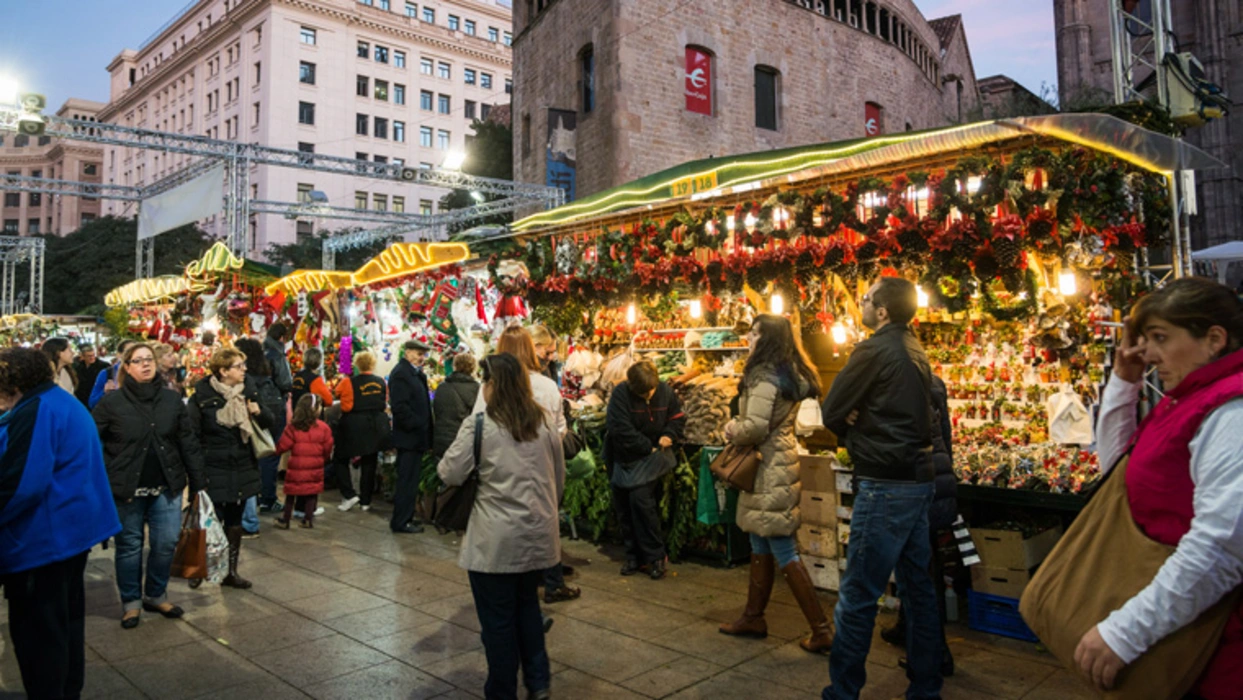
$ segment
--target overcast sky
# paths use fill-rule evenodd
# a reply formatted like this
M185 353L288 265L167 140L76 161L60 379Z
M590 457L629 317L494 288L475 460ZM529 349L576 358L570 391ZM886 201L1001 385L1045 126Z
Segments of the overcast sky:
M100 101L108 101L108 63L124 48L135 48L188 4L183 0L0 0L0 76L10 75L28 89L47 94L50 110L56 110L70 95ZM977 78L1004 73L1039 94L1042 82L1057 87L1052 4L1049 0L914 0L928 19L959 13L963 15Z

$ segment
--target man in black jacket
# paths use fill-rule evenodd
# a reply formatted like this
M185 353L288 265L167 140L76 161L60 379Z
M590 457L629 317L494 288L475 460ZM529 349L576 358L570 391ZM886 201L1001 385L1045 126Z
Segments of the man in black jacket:
M863 323L875 331L872 337L858 344L831 388L823 409L824 425L844 440L855 468L856 492L846 570L843 574L835 614L836 636L830 657L830 685L822 691L823 700L855 700L863 688L878 604L891 572L895 572L909 619L908 645L910 686L905 697L916 699L939 698L943 680L939 671L942 647L935 590L928 571L930 559L928 512L933 497L931 373L923 348L908 325L917 311L917 291L911 282L897 278L881 278L862 299Z
M614 388L606 411L606 429L605 460L611 470L634 468L642 460L662 450L670 449L683 438L686 418L676 394L666 383L660 381L655 366L650 362L639 362L628 368L627 381ZM660 499L660 480L656 479L634 488L613 488L614 503L627 550L627 559L621 571L622 576L632 575L645 566L651 578L660 580L666 573L666 555L658 507Z
M73 362L73 370L76 374L78 381L75 395L84 405L89 406L89 401L92 390L100 373L108 369L109 365L97 356L96 349L91 345L84 345L79 348L79 357Z
M423 531L421 524L414 518L424 454L433 446L433 422L428 381L422 369L429 347L418 340L408 340L403 347L403 356L391 374L389 380L391 405L394 425L393 442L398 451L396 466L395 502L390 527L393 533L415 534Z

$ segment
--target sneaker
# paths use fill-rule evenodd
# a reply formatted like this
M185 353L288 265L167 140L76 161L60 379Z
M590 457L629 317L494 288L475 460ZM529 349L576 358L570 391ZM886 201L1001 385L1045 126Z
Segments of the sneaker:
M250 540L260 538L260 532L258 531L250 532L246 531L242 536L242 539Z
M319 516L323 514L324 514L325 510L323 506L319 506L314 513L315 516Z
M352 497L342 502L338 507L339 510L343 512L347 512L353 508L354 506L358 504L360 499L357 497Z
M578 599L581 595L581 589L568 586L564 586L554 589L546 589L544 595L544 602L547 604Z
M284 507L283 502L275 501L267 504L260 504L258 507L258 511L264 513L271 513L283 511Z
M369 505L363 505L362 504L361 509L363 512L367 512L371 510L371 506Z

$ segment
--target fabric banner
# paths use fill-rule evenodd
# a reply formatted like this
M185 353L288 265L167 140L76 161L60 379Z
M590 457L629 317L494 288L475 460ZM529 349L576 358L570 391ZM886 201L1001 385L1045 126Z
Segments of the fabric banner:
M138 239L143 240L186 224L192 223L219 213L223 210L225 164L220 164L196 178L169 191L141 201L138 224Z

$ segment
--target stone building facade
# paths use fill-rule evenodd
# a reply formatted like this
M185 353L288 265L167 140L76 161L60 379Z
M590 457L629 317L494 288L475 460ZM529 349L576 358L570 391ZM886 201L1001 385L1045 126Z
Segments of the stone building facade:
M956 123L967 123L981 118L981 93L972 60L961 15L957 14L931 20L929 24L938 37L942 70L942 107L948 121Z
M0 135L0 172L13 175L90 183L102 183L103 149L96 144L47 136L37 137L8 133ZM0 220L3 235L35 235L51 233L64 236L101 215L101 200L94 198L38 193L4 192L0 210ZM55 114L60 117L94 122L104 104L71 97Z
M1019 116L1030 116L1056 113L1058 109L1008 76L1002 75L983 77L978 82L983 117L987 119L1001 119Z
M1227 163L1230 167L1196 172L1198 216L1192 217L1192 248L1199 249L1231 240L1243 239L1243 110L1237 107L1226 117L1186 131L1187 140ZM1064 105L1079 102L1113 102L1112 60L1108 0L1054 0L1060 99ZM1235 0L1171 0L1173 27L1179 50L1192 53L1203 64L1209 80L1222 88L1237 104L1243 95L1243 5Z
M687 3L676 0L521 0L514 7L514 175L519 181L571 185L579 198L690 160L856 138L870 135L941 126L952 122L946 112L942 40L910 0L863 1L859 0L720 0L710 3ZM955 71L967 74L966 92L974 92L974 76L968 59L955 64Z
M441 165L451 151L468 150L472 120L487 118L492 106L509 103L511 16L508 0L199 0L165 25L138 50L124 50L110 63L111 98L100 119L111 123L358 159L430 168ZM269 166L255 166L250 175L253 199L283 202L305 201L313 190L323 192L334 207L433 213L445 191L398 182ZM109 146L104 170L108 181L124 185L151 185L190 163L186 156ZM271 214L251 216L247 254L260 258L270 245L291 243L317 225L336 230L358 222L295 221ZM131 203L107 203L109 213L134 215ZM223 232L222 216L203 223L210 233Z

